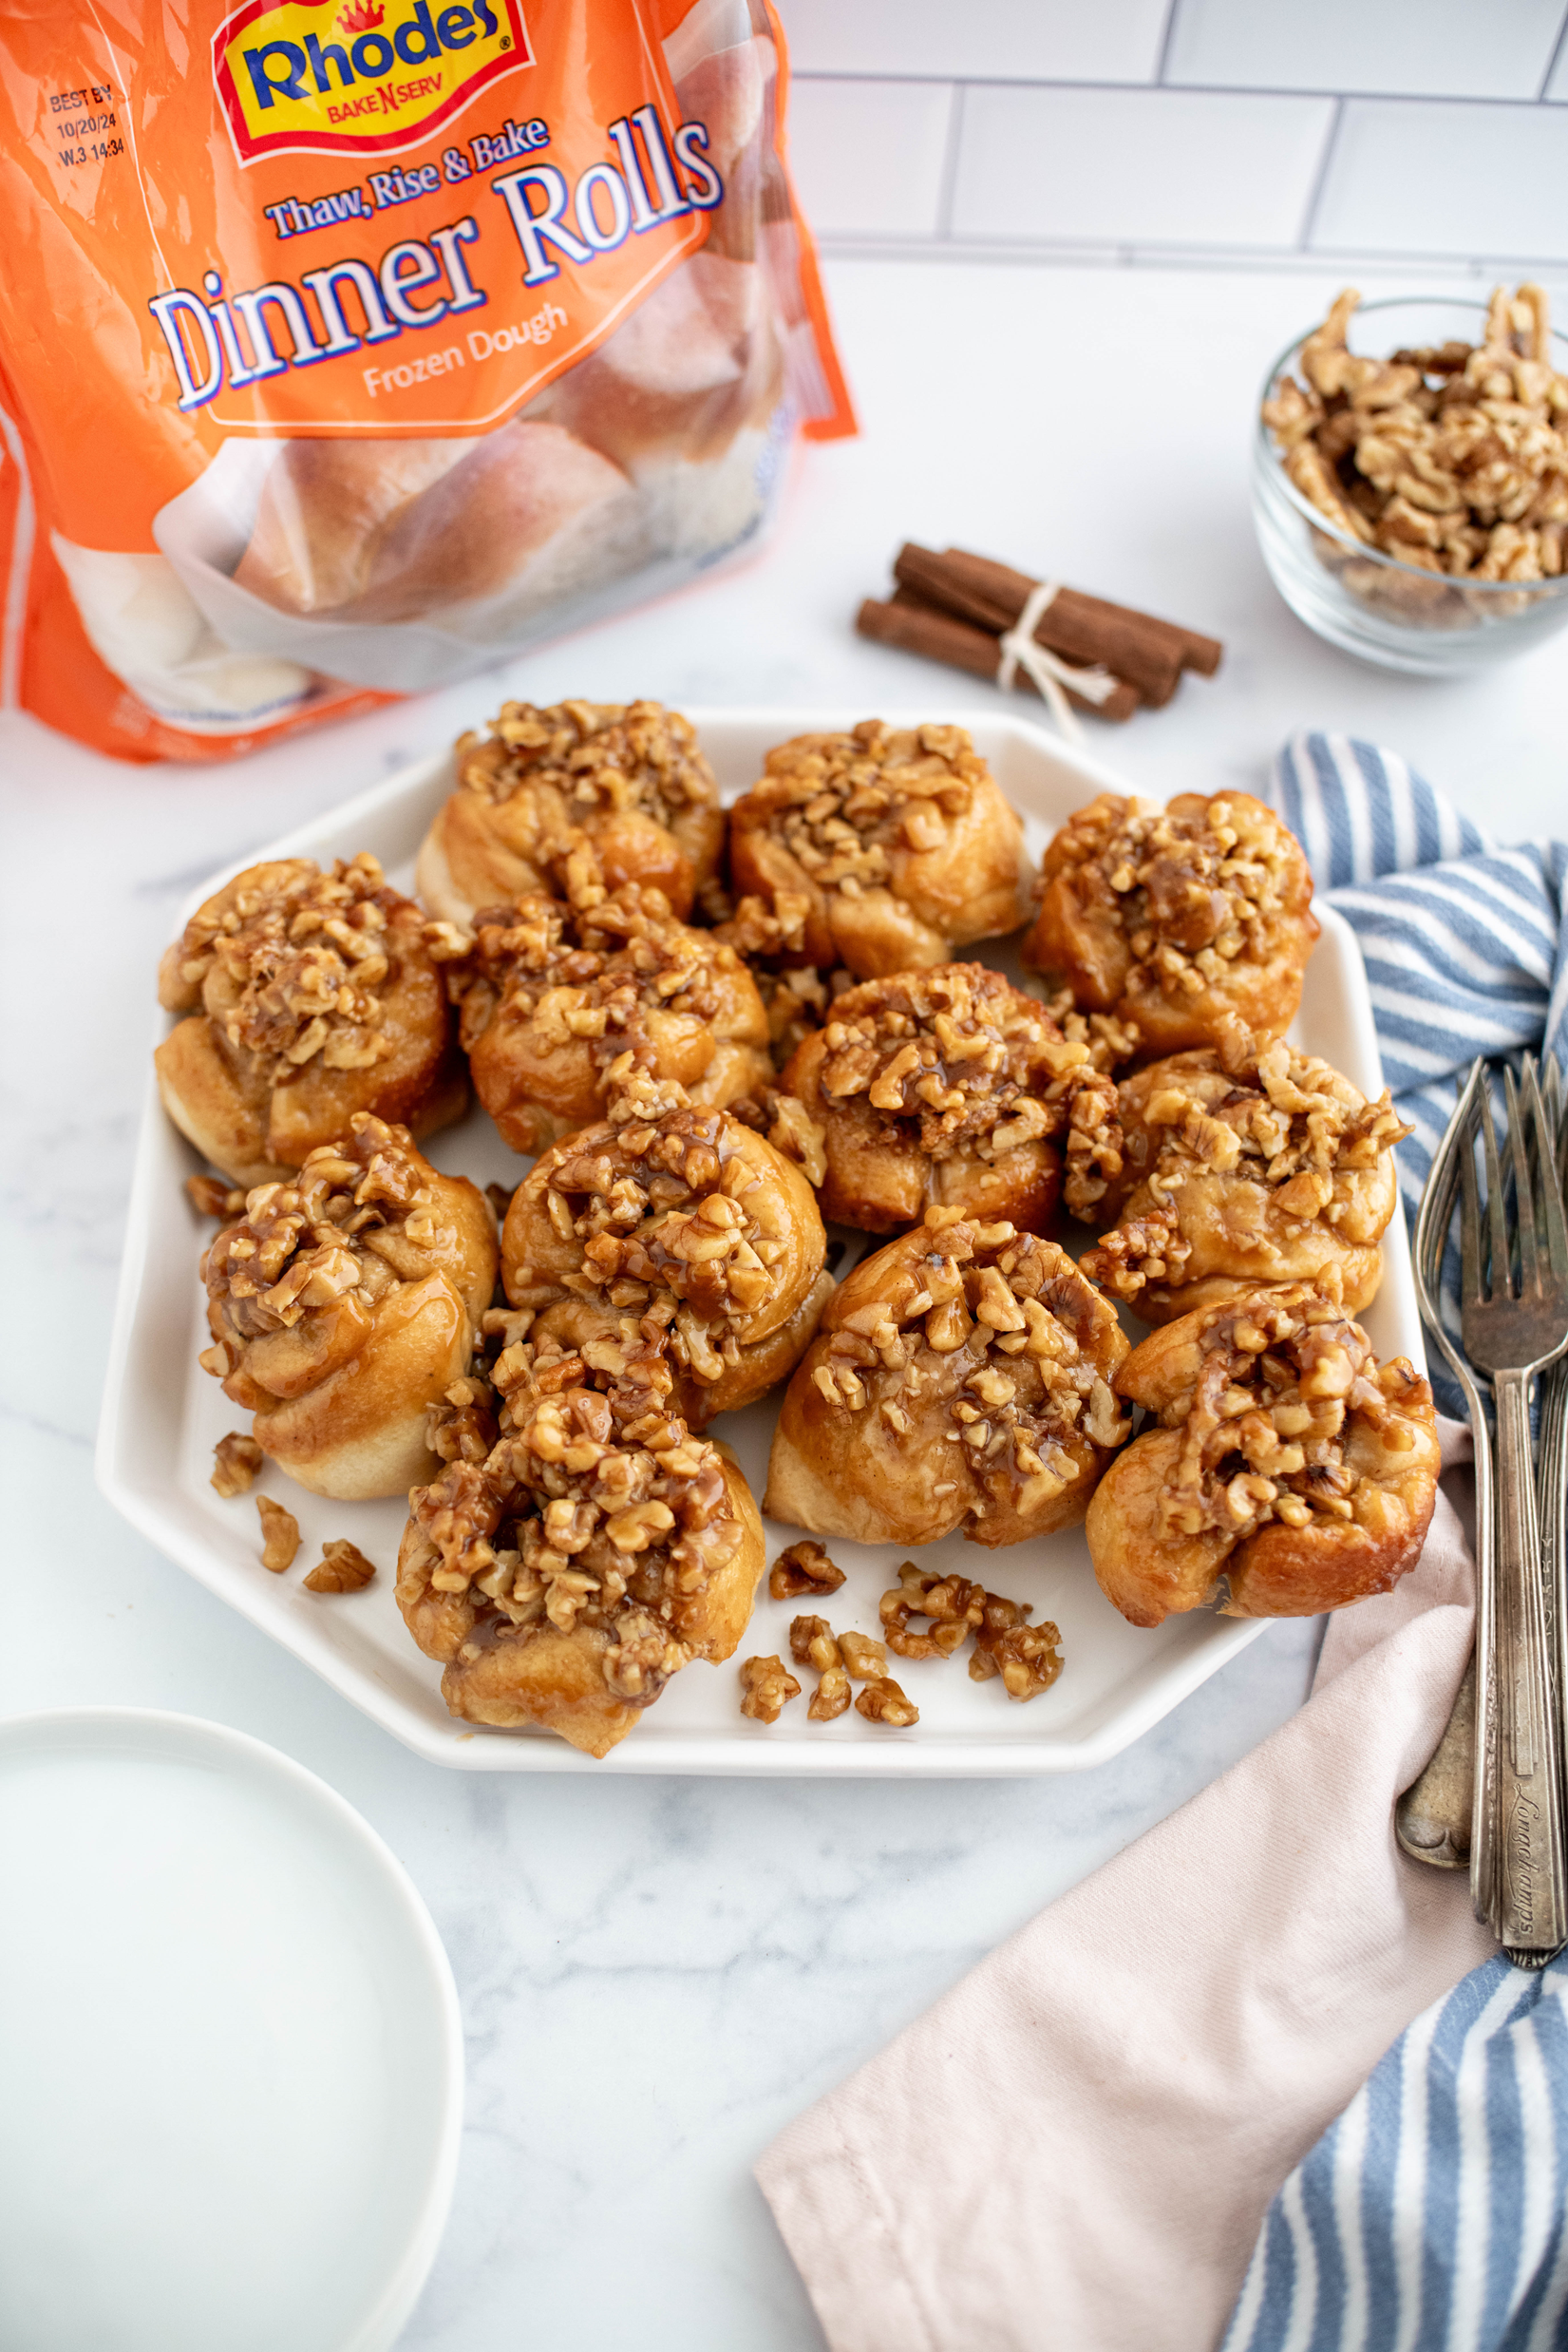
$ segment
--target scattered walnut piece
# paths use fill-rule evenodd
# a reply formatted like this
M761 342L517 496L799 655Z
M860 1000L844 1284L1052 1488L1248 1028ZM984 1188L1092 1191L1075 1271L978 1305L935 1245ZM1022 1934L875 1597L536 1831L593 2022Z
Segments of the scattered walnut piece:
M238 1432L230 1432L217 1441L214 1450L215 1465L210 1483L221 1498L230 1499L249 1491L263 1465L264 1455L254 1436Z
M270 1498L264 1495L256 1497L263 1533L262 1564L272 1573L282 1574L292 1565L299 1548L300 1533L297 1521L292 1513Z
M490 1182L483 1188L496 1217L498 1225L504 1223L515 1187Z
M325 1543L322 1561L304 1581L305 1589L321 1593L340 1593L357 1591L367 1585L376 1575L375 1565L350 1542L344 1538Z
M751 1719L771 1724L778 1720L784 1705L801 1693L801 1683L786 1670L778 1655L768 1657L756 1656L744 1660L739 1670L743 1692L741 1713Z
M851 1698L851 1684L846 1671L841 1666L828 1667L822 1675L818 1686L808 1705L808 1717L821 1721L834 1720L847 1711Z
M852 1678L857 1680L874 1679L885 1676L887 1663L886 1653L882 1643L850 1630L839 1637L839 1645L843 1664Z
M841 1666L842 1662L838 1643L827 1620L818 1615L803 1615L795 1617L790 1627L790 1649L794 1662L812 1665L821 1673Z
M223 1179L210 1175L199 1175L187 1178L184 1187L188 1198L198 1215L217 1219L235 1217L243 1213L246 1198L245 1190L228 1185Z
M984 1609L970 1664L970 1679L983 1681L1000 1675L1010 1699L1025 1701L1049 1688L1062 1671L1059 1629L1052 1621L1031 1627L1025 1622L1032 1612L1031 1604L1020 1604L988 1592L984 1597Z
M769 1596L778 1601L792 1599L803 1594L825 1594L841 1588L845 1581L844 1572L833 1564L822 1546L807 1539L778 1554L769 1575Z
M981 1619L985 1596L982 1587L955 1573L943 1577L920 1570L914 1561L905 1561L899 1567L900 1586L882 1595L878 1609L887 1646L902 1657L918 1660L953 1656ZM930 1621L931 1630L925 1634L912 1631L910 1618L922 1617Z
M882 1723L895 1728L908 1728L919 1720L919 1711L908 1698L897 1682L883 1676L866 1682L855 1701L856 1710L870 1721Z

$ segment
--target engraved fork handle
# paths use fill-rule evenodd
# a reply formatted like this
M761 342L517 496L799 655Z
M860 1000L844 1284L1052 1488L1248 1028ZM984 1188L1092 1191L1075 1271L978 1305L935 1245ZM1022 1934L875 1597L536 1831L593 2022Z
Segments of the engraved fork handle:
M1529 1419L1530 1374L1515 1370L1495 1373L1497 1528L1498 1667L1495 1687L1498 1787L1495 1926L1503 1944L1525 1953L1552 1953L1568 1941L1568 1903L1558 1760L1559 1741L1553 1705Z

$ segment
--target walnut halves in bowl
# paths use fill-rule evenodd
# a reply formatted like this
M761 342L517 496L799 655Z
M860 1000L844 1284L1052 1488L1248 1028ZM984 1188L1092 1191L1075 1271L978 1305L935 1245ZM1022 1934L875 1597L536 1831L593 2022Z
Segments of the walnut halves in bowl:
M1130 1428L1109 1384L1128 1347L1113 1310L1057 1244L1002 1223L981 1226L951 1209L933 1208L921 1225L860 1261L830 1299L819 1334L789 1384L774 1436L765 1507L770 1516L821 1534L915 1546L959 1530L989 1546L1011 1544L1081 1521L1088 1495Z
M1369 1305L1382 1278L1380 1243L1398 1200L1393 1147L1408 1131L1386 1092L1370 1102L1333 1067L1277 1039L1264 1044L1235 1033L1221 1052L1197 1051L1152 1063L1121 1083L1110 1126L1120 1172L1106 1184L1097 1219L1117 1221L1083 1261L1087 1274L1156 1325L1266 1283L1334 1278L1348 1313Z
M591 888L571 904L536 894L481 913L468 953L448 958L449 984L461 1001L461 1034L477 1093L505 1140L519 1152L536 1153L556 1137L603 1117L611 1089L633 1069L681 1085L696 1104L725 1106L772 1084L768 1017L751 974L732 947L672 918L662 894L632 883L612 894ZM449 952L432 928L437 955Z
M594 1333L652 1318L668 1335L680 1411L693 1426L753 1400L788 1375L808 1343L833 1282L824 1270L826 1240L815 1197L802 1171L757 1133L723 1110L659 1107L651 1086L649 1115L636 1111L638 1089L619 1100L614 1117L565 1139L542 1155L512 1198L502 1234L502 1280L513 1306L546 1309L546 1326L587 1347Z
M778 923L781 953L824 970L840 965L865 978L943 962L955 947L1011 931L1028 918L1028 879L1022 826L962 728L932 725L899 731L867 720L846 734L803 734L767 753L763 777L730 810L730 862L735 890L761 901Z
M548 1730L599 1758L633 1729L673 1674L695 1658L719 1662L732 1655L746 1625L766 1558L762 1526L746 1484L727 1451L693 1435L673 1407L674 1373L665 1340L630 1330L625 1337L602 1336L586 1353L529 1334L504 1350L494 1369L502 1402L498 1441L482 1461L456 1460L430 1485L415 1491L398 1562L397 1603L421 1650L444 1665L442 1692L453 1716L484 1725Z
M823 1028L806 1036L785 1068L779 1085L822 1130L822 1208L825 1217L876 1232L892 1232L916 1222L932 1204L1039 1230L1048 1223L1060 1192L1062 1161L1053 1138L1067 1127L1074 1076L1090 1063L1087 1046L1067 1042L1047 1010L987 965L949 964L862 983L836 999Z
M325 871L304 857L249 867L203 903L161 964L160 1002L183 1017L155 1052L157 1078L164 1108L198 1151L236 1183L249 1187L297 1169L311 1152L342 1135L359 1110L401 1124L421 1137L459 1117L467 1100L466 1080L443 981L425 946L425 918L418 905L386 883L378 861L366 853Z
M1299 1008L1305 966L1319 927L1311 911L1312 881L1301 847L1277 817L1251 794L1179 795L1166 806L1105 792L1071 818L1048 846L1041 879L1039 913L1024 947L1025 963L1070 989L1077 1008L1136 1024L1145 1056L1217 1044L1235 1020L1265 1038L1283 1034Z
M1150 1336L1122 1365L1115 1381L1118 1394L1159 1417L1113 1464L1090 1502L1086 1529L1095 1573L1105 1594L1131 1622L1146 1627L1204 1603L1227 1579L1226 1613L1246 1616L1311 1616L1389 1589L1418 1559L1432 1514L1439 1460L1430 1387L1403 1357L1379 1365L1369 1339L1329 1289L1300 1283L1268 1289L1187 1316Z
M697 892L716 872L726 832L716 784L689 720L652 701L613 706L573 701L547 708L508 702L486 736L465 735L456 749L459 787L439 812L419 854L416 885L425 903L439 920L469 925L479 909L557 887L561 866L575 844L586 838L599 858L611 889L632 882L661 890L678 917L689 913Z
M253 1188L242 1219L220 1231L202 1260L212 1343L199 1359L234 1401L253 1413L253 1434L262 1450L304 1488L341 1501L398 1493L437 1467L426 1444L425 1412L464 1371L494 1289L498 1255L494 1220L482 1194L465 1179L443 1176L415 1149L406 1131L359 1112L343 1142L312 1151L294 1180Z

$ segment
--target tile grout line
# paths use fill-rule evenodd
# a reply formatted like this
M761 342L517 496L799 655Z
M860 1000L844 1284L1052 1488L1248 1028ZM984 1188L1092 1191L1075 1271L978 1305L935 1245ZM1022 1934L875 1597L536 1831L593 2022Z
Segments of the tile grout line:
M953 75L860 70L824 72L791 68L790 83L856 82L902 86L928 86L946 84L965 88L1012 90L1037 89L1110 94L1354 101L1400 106L1449 106L1507 108L1521 112L1546 107L1551 112L1568 114L1568 107L1537 96L1509 97L1477 96L1457 92L1414 93L1322 86L1282 88L1262 85L1173 84L1080 79L1074 80L975 74L957 80Z
M955 194L960 147L963 130L966 85L956 80L952 85L949 123L938 192L935 235L938 241L950 240L952 234L952 216Z
M1311 241L1327 181L1338 146L1347 102L1343 95L1336 101L1317 169L1304 207L1300 233L1297 241L1297 250L1304 253L1311 250Z
M1181 0L1169 0L1161 39L1153 83L1155 86L1162 87L1167 86L1165 79Z
M1378 270L1414 271L1434 277L1456 272L1481 277L1526 267L1553 279L1568 275L1568 257L1529 255L1418 254L1392 248L1344 247L1312 251L1291 246L1237 249L1150 245L1138 240L1008 241L979 237L878 237L865 232L822 232L818 240L824 256L848 259L971 262L1027 267L1144 268L1169 270L1219 270L1257 273L1286 267L1320 266L1328 273L1360 264Z
M1547 93L1564 47L1564 42L1568 35L1568 9L1565 9L1564 16L1548 60L1540 88L1537 94L1537 103L1547 103Z

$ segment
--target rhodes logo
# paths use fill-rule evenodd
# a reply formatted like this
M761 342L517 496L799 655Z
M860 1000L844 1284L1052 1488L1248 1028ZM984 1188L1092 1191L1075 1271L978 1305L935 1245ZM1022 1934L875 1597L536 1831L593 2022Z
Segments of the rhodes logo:
M326 151L390 153L426 138L498 78L534 62L519 0L248 0L219 27L212 41L215 80L241 165L271 154Z

